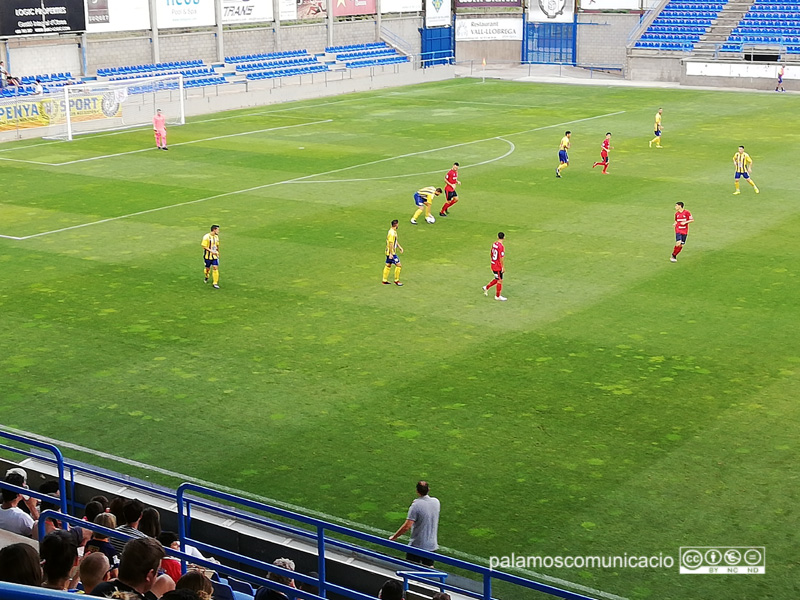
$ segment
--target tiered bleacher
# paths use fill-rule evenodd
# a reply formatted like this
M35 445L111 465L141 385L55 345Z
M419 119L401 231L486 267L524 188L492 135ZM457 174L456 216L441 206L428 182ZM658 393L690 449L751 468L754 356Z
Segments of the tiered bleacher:
M307 55L308 54L307 50L292 50L288 51L245 55L231 56L225 57L225 63L237 63L256 62L266 60L279 59L283 59Z
M691 51L695 44L708 29L724 7L727 0L723 2L718 0L671 0L635 44L636 48L678 51Z
M21 86L10 86L0 90L0 98L6 98L37 95L34 85L38 79L41 84L43 93L49 93L69 83L74 82L72 73L67 72L65 73L39 74L31 76L23 76L21 79Z
M323 72L328 70L328 65L319 62L316 57L308 54L307 50L294 50L289 51L225 57L225 62L235 65L236 74L245 74L247 80L251 81Z
M178 72L184 69L196 68L205 66L202 60L191 60L189 61L165 62L159 63L118 67L102 68L97 70L98 77L109 77L122 75L129 76L136 74L140 74L153 75L161 71Z
M744 45L761 46L774 46L785 47L786 52L790 54L800 54L800 0L786 0L779 2L772 0L757 0L729 36L727 40L722 47L722 51L741 52Z
M159 63L97 69L98 77L107 77L109 81L114 81L168 75L181 74L184 78L184 88L194 88L215 85L221 85L229 82L223 75L217 74L214 68L207 66L200 60L165 62ZM132 88L132 93L139 91L148 91L147 87L138 91L138 88Z
M344 63L347 68L356 68L407 62L410 58L399 53L393 48L384 42L376 42L378 43L361 44L342 46L326 47L326 53L334 54L337 61Z

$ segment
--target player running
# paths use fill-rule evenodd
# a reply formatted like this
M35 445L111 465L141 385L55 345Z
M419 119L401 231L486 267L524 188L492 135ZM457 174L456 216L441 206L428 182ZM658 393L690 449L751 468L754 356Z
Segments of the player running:
M496 285L496 294L494 298L497 301L505 301L508 299L501 295L503 275L504 275L504 238L505 236L503 232L499 232L497 241L493 243L491 250L491 262L490 267L493 273L493 279L487 285L482 287L485 296L488 296L488 289Z
M785 65L781 65L778 70L777 80L777 84L775 90L777 92L785 92L783 84L783 79L785 71Z
M556 177L561 179L561 170L567 167L569 163L568 153L571 143L571 131L566 131L564 136L561 141L559 147L559 165L556 169Z
M601 161L593 163L593 169L597 166L603 166L602 174L608 174L607 170L609 165L609 151L614 148L610 144L612 134L609 131L606 135L604 140L601 145Z
M440 218L448 216L449 208L453 205L458 202L458 194L455 186L461 183L458 179L459 162L454 162L452 169L448 171L445 177L446 184L444 190L446 197L446 201L439 213Z
M418 190L414 195L414 199L415 203L418 208L414 214L410 221L412 225L417 225L417 219L425 210L425 218L428 223L434 222L431 216L431 211L432 199L442 193L442 189L437 187L430 186Z
M153 118L154 135L157 149L168 150L167 143L166 119L162 113L161 109L157 109L157 113Z
M659 108L655 116L654 132L655 136L649 143L650 148L655 141L657 148L661 148L662 120L663 108Z
M382 283L385 285L391 285L388 280L392 265L395 265L394 281L395 285L400 286L404 285L399 280L402 265L396 251L403 253L403 248L399 244L397 230L399 221L395 219L391 223L391 227L387 234L385 254L386 254L386 261L383 273Z
M219 272L218 268L219 262L219 225L212 225L210 229L210 233L205 234L202 240L201 245L204 251L204 259L205 263L204 276L204 282L207 283L209 279L209 271L213 271L213 287L219 290Z
M694 220L690 212L684 208L684 202L677 202L675 206L675 219L674 223L675 231L675 245L670 260L672 262L677 262L677 256L682 250L687 238L689 224Z
M739 179L743 178L753 187L756 194L759 194L759 189L750 177L753 163L752 158L745 151L744 146L739 146L738 151L733 157L733 162L735 166L735 188L734 195L738 195L741 193L739 187Z

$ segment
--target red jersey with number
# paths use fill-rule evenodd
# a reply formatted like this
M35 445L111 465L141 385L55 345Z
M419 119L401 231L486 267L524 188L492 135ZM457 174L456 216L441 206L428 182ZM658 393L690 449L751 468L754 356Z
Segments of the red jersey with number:
M446 181L445 192L455 191L455 186L457 182L457 171L451 168L446 175L445 179Z
M503 242L497 241L492 245L491 254L491 271L502 271L503 269L504 247Z
M688 232L689 222L692 218L691 213L687 210L683 210L675 213L675 232L681 234L687 234ZM686 221L682 223L681 221Z
M610 141L609 139L605 139L602 143L601 155L603 156L607 156L610 146Z

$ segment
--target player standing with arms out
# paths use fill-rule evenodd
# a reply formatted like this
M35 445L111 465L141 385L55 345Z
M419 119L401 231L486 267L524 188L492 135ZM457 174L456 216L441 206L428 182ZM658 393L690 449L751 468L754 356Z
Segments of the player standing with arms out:
M756 194L760 192L754 181L750 178L750 174L753 162L751 157L745 151L743 146L739 146L738 151L733 157L733 161L735 166L735 190L734 195L740 195L739 183L739 179L743 178L753 187Z
M778 92L785 92L783 84L783 80L785 65L781 65L778 70L778 76L777 85L775 91Z
M446 184L444 190L446 197L446 201L439 213L440 218L448 216L449 208L453 205L458 202L458 194L455 186L459 184L458 176L459 164L458 162L454 162L452 169L448 171L445 177Z
M674 223L675 231L675 245L670 260L672 262L677 262L677 256L682 250L687 238L689 224L694 220L690 212L684 208L684 202L677 202L675 206L675 219Z
M649 143L650 148L655 141L657 148L661 148L662 120L663 108L659 108L655 116L654 132L655 136Z
M595 162L593 165L593 169L597 166L603 166L602 174L608 174L609 156L609 151L613 149L613 146L610 145L610 140L612 135L609 131L606 135L604 140L601 145L601 162Z
M402 265L396 251L403 253L403 248L399 244L397 231L399 220L392 220L390 229L387 234L385 254L386 252L386 261L383 273L383 278L382 283L385 285L391 285L388 280L392 265L395 266L394 282L398 287L403 285L399 280Z
M207 283L209 278L209 272L213 270L213 287L219 290L219 273L218 269L219 261L219 225L212 225L210 229L210 233L205 234L202 240L201 245L204 251L204 259L205 263L204 276L204 282Z
M566 131L564 136L561 141L559 147L559 165L556 169L556 177L561 179L561 170L567 167L569 163L568 153L571 143L571 131Z
M432 219L430 211L432 203L432 199L442 193L442 189L431 186L418 190L414 195L414 199L415 203L418 208L414 214L410 221L413 225L417 225L417 219L425 210L425 218L428 223L434 222Z
M168 150L167 143L166 119L162 113L161 109L157 109L157 112L153 119L154 132L157 149Z
M494 299L498 301L505 301L508 299L501 295L503 275L504 275L504 238L505 236L503 232L499 232L497 241L493 243L490 256L491 260L490 266L494 276L492 280L487 285L482 287L484 295L488 296L488 289L496 285L496 294Z

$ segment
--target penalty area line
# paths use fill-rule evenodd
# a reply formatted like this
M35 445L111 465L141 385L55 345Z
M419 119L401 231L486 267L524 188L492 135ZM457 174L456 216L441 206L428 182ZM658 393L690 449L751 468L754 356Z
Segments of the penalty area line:
M337 517L320 511L303 507L190 476L137 461L56 439L9 427L1 424L0 429L13 434L31 438L38 441L72 450L166 476L183 482L187 482L272 505L358 530L382 537L387 537L391 532L344 518ZM610 600L628 600L627 598L598 590L587 586L537 572L524 569L514 569L514 571L524 574L531 578L570 588ZM439 546L444 553L477 564L489 565L486 558L473 555L443 546Z

